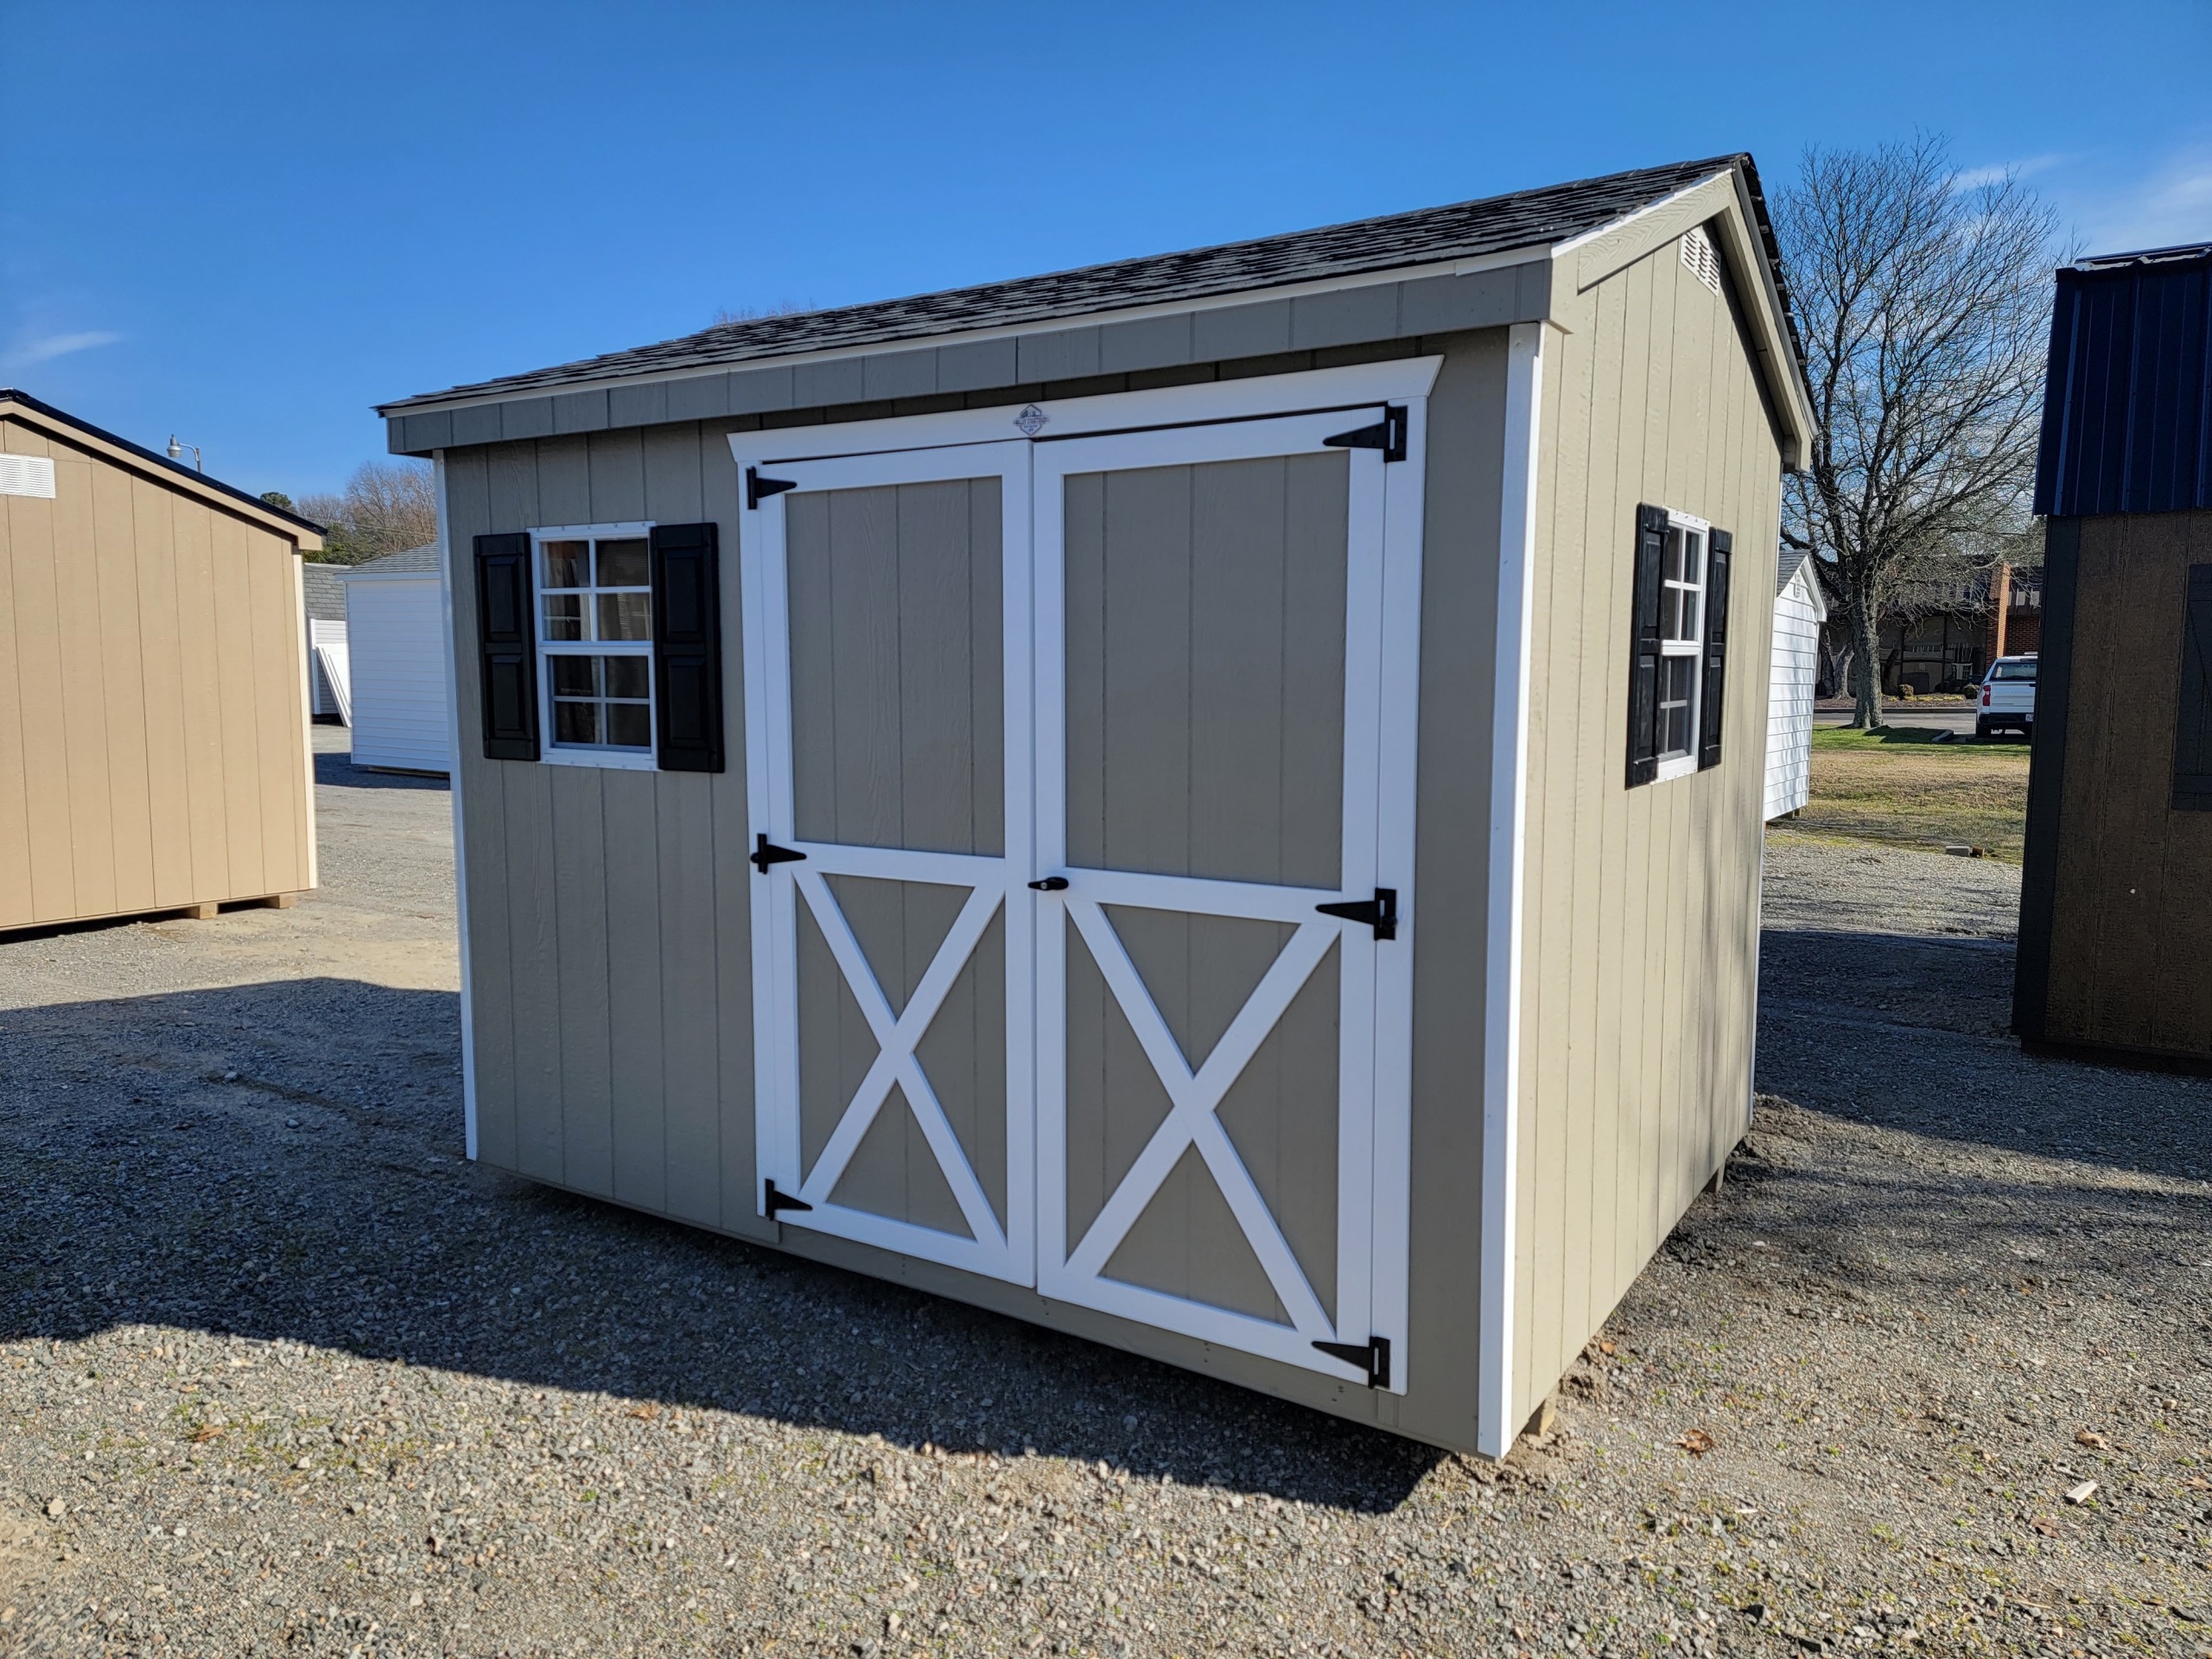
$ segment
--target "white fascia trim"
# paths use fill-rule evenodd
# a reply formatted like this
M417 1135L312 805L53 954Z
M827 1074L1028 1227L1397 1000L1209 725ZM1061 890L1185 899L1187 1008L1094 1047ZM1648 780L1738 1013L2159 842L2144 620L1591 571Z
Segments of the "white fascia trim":
M454 588L446 467L442 449L433 452L435 499L442 569L440 575L444 659L443 665L450 754L449 792L452 803L458 933L466 1157L473 1162L479 1155L477 1090L474 1056L471 960L461 738L457 694L457 661L453 596Z
M1544 323L1512 324L1509 344L1496 640L1484 1021L1482 1250L1477 1446L1485 1455L1502 1459L1516 1438L1513 1406L1518 1123L1529 715L1541 410Z
M377 407L385 418L428 414L598 390L611 390L760 370L769 370L1013 339L1287 299L1291 300L1427 277L1461 276L1551 259L1560 251L1549 244L1539 244L1477 256L1398 267L1275 287L1255 289L987 328L950 331L853 346L740 359L718 364L575 382L431 403L404 403Z
M1579 252L1585 246L1643 219L1663 213L1680 201L1708 187L1721 173L1717 171L1667 196L1552 247L1550 252L1554 260Z
M1444 359L1433 355L1344 366L1029 404L1046 418L1033 440L1043 444L1065 437L1364 406L1427 396ZM728 434L728 442L738 466L777 464L881 452L1019 439L1027 435L1014 424L1015 404L992 408Z
M441 581L441 573L436 571L412 571L409 572L389 572L335 573L335 578L344 585L351 585L357 582L435 582Z

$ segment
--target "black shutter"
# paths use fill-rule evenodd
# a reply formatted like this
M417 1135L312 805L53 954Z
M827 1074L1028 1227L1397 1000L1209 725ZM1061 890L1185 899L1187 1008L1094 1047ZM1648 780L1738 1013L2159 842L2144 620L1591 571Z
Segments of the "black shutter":
M2171 805L2177 810L2212 810L2212 564L2194 564L2189 569L2173 774Z
M1700 704L1699 769L1716 766L1720 760L1732 536L1725 530L1710 531L1706 582L1706 630L1702 686Z
M651 532L652 599L659 766L664 770L718 772L724 770L721 633L717 524L657 525Z
M1630 788L1652 782L1657 774L1657 709L1661 661L1660 612L1662 559L1668 522L1665 509L1645 505L1637 507L1633 562L1631 639L1630 654L1626 784Z
M539 755L530 536L526 532L474 537L484 754L489 759L536 761Z

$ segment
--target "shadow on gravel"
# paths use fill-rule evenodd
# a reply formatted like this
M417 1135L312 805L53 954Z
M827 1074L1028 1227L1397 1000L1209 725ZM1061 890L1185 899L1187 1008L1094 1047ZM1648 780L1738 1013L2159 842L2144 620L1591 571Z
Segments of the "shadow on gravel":
M369 789L404 789L450 791L449 779L442 776L385 772L354 766L349 752L327 751L315 753L315 781L317 785Z
M1814 1109L1932 1138L2183 1179L2212 1177L2212 1081L2024 1054L2011 1031L2014 950L2012 940L1981 938L1770 929L1762 935L1759 1086Z
M1051 1453L1232 1490L1363 1510L1396 1507L1445 1454L1259 1395L963 1306L469 1165L462 1155L456 996L334 980L307 980L0 1014L0 1190L20 1195L0 1217L0 1340L77 1339L113 1325L152 1324L315 1346L489 1376L522 1387L604 1394L671 1407L734 1409L905 1445Z

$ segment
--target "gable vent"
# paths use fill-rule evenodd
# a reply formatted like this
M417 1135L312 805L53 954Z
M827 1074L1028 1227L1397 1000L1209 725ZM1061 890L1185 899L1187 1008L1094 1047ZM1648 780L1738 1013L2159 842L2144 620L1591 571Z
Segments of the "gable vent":
M1681 264L1717 296L1722 291L1717 251L1707 232L1701 226L1694 227L1680 238Z
M0 495L54 499L55 495L55 464L48 458L0 454Z

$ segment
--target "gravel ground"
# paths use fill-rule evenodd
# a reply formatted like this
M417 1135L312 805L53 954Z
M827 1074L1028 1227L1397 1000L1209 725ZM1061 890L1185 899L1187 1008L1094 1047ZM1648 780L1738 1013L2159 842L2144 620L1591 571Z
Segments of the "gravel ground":
M1245 1393L918 1294L531 1186L461 1160L445 793L363 774L323 754L324 889L295 908L0 939L0 1649L46 1654L1077 1654L2212 1653L2212 1110L2206 1083L2024 1059L2002 1035L2017 872L1984 861L1777 838L1770 853L1760 1084L1770 1096L1721 1193L1700 1201L1564 1385L1557 1429L1497 1466L1436 1453Z

